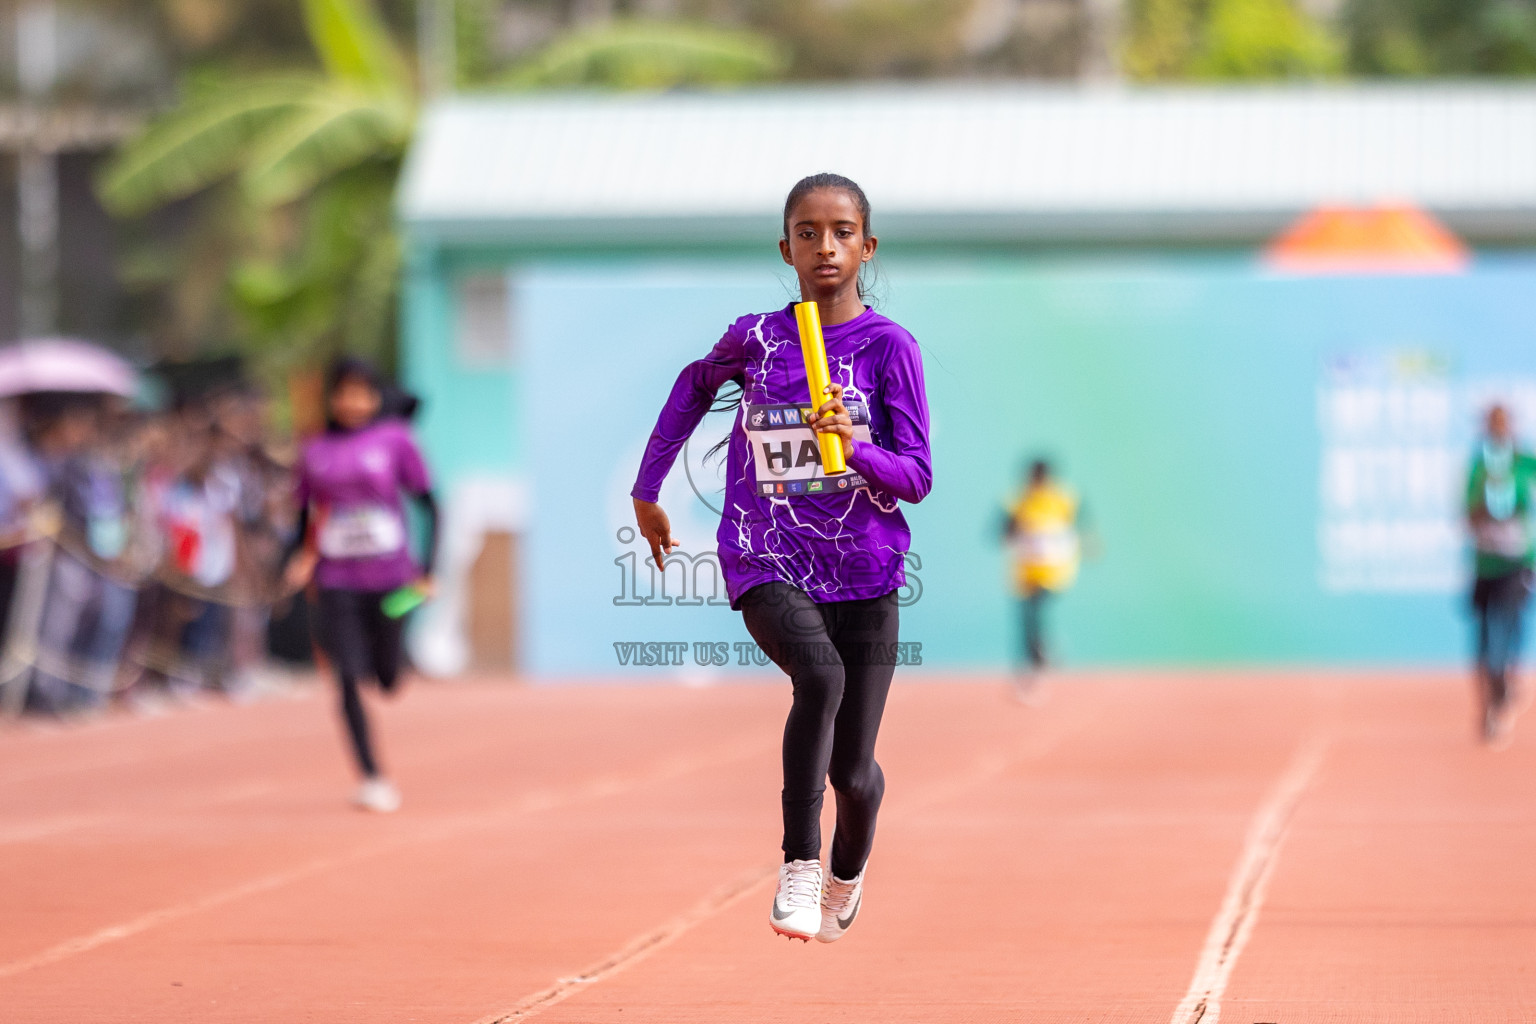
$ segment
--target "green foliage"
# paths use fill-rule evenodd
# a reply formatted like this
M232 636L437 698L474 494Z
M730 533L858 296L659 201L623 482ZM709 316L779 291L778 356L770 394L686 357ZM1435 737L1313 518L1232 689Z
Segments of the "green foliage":
M317 68L288 72L202 74L188 78L181 103L156 120L112 158L98 184L107 207L123 217L140 217L171 204L193 198L201 216L174 246L141 247L125 263L125 277L167 299L160 329L162 347L180 354L233 344L251 352L268 372L319 361L343 350L365 352L389 362L402 249L392 223L393 189L416 119L415 86L408 61L370 0L289 0L301 9ZM631 89L759 81L780 74L789 59L782 49L758 34L689 24L625 21L562 37L508 75L508 82L524 88L586 85ZM489 27L489 0L460 0L460 29Z
M303 0L306 25L323 71L206 77L188 84L182 104L152 123L108 162L98 185L104 203L118 215L138 216L187 197L201 196L202 221L191 233L181 260L136 256L142 267L174 267L168 285L175 290L183 273L191 289L207 289L209 260L219 267L220 298L212 304L173 294L169 346L185 352L202 342L231 340L259 354L269 367L324 359L343 349L386 353L400 249L390 222L393 185L414 125L416 103L408 62L367 0Z
M1196 79L1233 80L1265 80L1321 77L1339 73L1343 67L1344 46L1328 29L1301 11L1292 0L1134 0L1131 6L1130 31L1123 53L1124 68L1132 78L1148 82Z
M61 3L127 19L134 24L146 26L157 36L177 74L194 64L206 61L218 61L228 70L306 58L311 50L295 0L61 0Z
M229 299L243 321L252 326L251 342L266 362L287 365L294 357L320 354L308 346L319 345L326 356L337 350L366 354L387 363L391 356L389 341L400 261L400 244L391 227L391 204L396 169L386 162L354 167L315 189L304 204L258 229L231 270ZM300 353L291 350L294 339L305 340Z
M477 87L494 80L504 68L495 51L494 42L496 17L502 0L455 0L453 11L454 19L454 41L457 84L461 87Z
M390 37L384 24L367 0L302 0L304 18L309 38L324 67L334 79L387 92L397 89L408 77L406 61Z
M572 33L559 39L506 74L500 81L513 88L595 86L619 89L658 89L695 85L735 85L776 78L788 63L782 48L761 34L677 22L617 21Z
M374 96L339 85L333 88L315 91L269 132L254 141L240 179L251 200L261 206L273 206L298 200L335 174L367 161L399 159L409 141L415 113L408 94Z
M1367 75L1405 76L1536 75L1536 0L1350 0L1343 17L1352 68Z
M111 160L100 182L101 197L108 209L122 216L138 216L169 202L189 196L239 171L250 146L320 86L319 80L309 75L274 75L251 80L206 79L189 83L184 104L154 122Z
M1343 67L1343 45L1330 32L1296 8L1290 0L1212 0L1207 18L1204 39L1190 70L1200 78L1245 80L1319 77L1338 73Z
M1128 37L1122 54L1127 75L1141 81L1315 77L1347 71L1366 75L1411 76L1536 75L1536 0L1347 0L1337 33L1305 16L1292 0L1129 0Z
M1127 75L1139 81L1162 81L1179 79L1188 75L1197 43L1199 19L1202 12L1200 0L1134 0L1130 5L1130 31L1123 50L1122 65Z
M953 73L960 65L959 31L971 5L950 0L842 0L833 4L822 0L773 0L762 5L753 23L774 37L787 41L794 55L791 77L813 80L907 77Z

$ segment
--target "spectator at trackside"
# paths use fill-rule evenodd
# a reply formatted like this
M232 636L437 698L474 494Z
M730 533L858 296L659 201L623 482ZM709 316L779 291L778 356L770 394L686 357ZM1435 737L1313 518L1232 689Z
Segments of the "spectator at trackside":
M0 403L0 650L4 647L8 635L9 613L20 571L22 554L32 534L32 513L43 496L44 482L37 466L23 443L16 420L14 403Z
M94 405L61 397L56 404L45 403L33 438L48 482L49 497L58 505L61 523L38 630L36 664L28 701L35 709L58 714L75 708L100 706L113 690L119 657L132 624L137 597L135 586L125 578L131 528L126 473L121 447L110 434L99 429L102 412Z
M237 482L239 497L238 517L240 558L237 565L238 578L229 585L235 597L230 616L227 692L247 692L254 684L267 657L266 645L272 614L272 582L280 572L283 556L292 538L291 527L297 520L297 510L293 507L291 469L274 458L267 446L267 398L253 386L240 384L215 397L211 405L214 428L214 442L219 467Z
M219 459L216 428L201 409L183 415L173 451L173 472L149 491L165 547L152 593L149 640L144 650L145 683L162 682L173 692L186 695L201 689L222 689L230 684L230 644L234 611L242 596L234 591L240 559L242 497L239 477Z
M1480 701L1479 729L1485 742L1498 744L1508 736L1516 667L1520 651L1523 615L1532 587L1533 544L1529 522L1533 488L1536 484L1536 457L1517 446L1510 412L1500 404L1488 410L1484 435L1472 461L1465 505L1475 550L1475 577L1471 601L1476 618L1476 664Z

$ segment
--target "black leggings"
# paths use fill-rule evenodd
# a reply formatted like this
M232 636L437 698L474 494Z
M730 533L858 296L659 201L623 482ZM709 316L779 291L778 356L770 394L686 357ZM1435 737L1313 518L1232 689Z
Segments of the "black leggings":
M1477 665L1486 703L1495 708L1502 708L1508 697L1510 678L1515 673L1520 653L1524 608L1530 593L1529 585L1530 575L1526 569L1498 576L1479 578L1474 585L1472 603L1477 616Z
M342 712L358 767L363 776L372 779L380 774L372 748L367 720L359 690L360 681L374 678L385 693L393 692L397 684L402 656L403 620L386 617L380 606L387 591L363 591L322 588L319 593L315 630L320 646L330 660L337 677Z
M878 598L817 604L803 590L776 581L752 588L739 601L747 628L759 647L792 678L793 701L784 732L782 800L785 860L819 860L821 849L820 820L825 784L829 777L836 796L837 819L830 864L834 877L852 880L863 868L872 847L877 815L884 791L884 776L874 757L875 744L895 665L899 614L895 591Z
M1020 601L1022 616L1022 663L1035 670L1044 669L1047 660L1044 619L1045 604L1051 594L1049 590L1039 587L1032 587Z

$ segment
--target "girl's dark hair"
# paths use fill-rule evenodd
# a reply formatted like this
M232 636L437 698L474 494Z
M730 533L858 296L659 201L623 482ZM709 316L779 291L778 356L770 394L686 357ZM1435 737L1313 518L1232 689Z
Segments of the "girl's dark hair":
M783 236L787 240L790 234L790 219L794 209L808 194L824 190L841 191L852 200L860 215L863 235L867 238L871 235L871 206L865 193L857 183L843 175L829 172L824 172L803 177L793 186L786 198L783 215ZM861 267L857 282L858 296L862 302L869 298L870 289L866 286L865 267ZM871 273L877 272L871 266Z
M385 383L383 375L369 361L353 356L341 356L332 363L326 375L325 392L328 397L345 381L354 380L365 383L374 390L382 393Z
M804 177L795 183L786 197L783 213L783 235L788 240L790 233L790 221L794 208L810 193L825 190L840 191L848 195L859 212L864 236L869 238L871 231L871 206L863 189L849 177L830 172L823 172ZM716 398L709 411L727 411L740 406L743 396L742 381L734 381L735 389L726 391ZM721 455L725 450L732 435L728 434L708 450L703 458L706 462ZM866 298L866 290L861 269L858 285L858 293L861 301Z
M337 359L327 371L325 393L327 400L344 381L353 380L365 383L380 395L380 406L377 419L413 420L420 406L420 398L394 385L371 363L364 359L354 356L344 356ZM343 429L327 415L327 429L334 432Z

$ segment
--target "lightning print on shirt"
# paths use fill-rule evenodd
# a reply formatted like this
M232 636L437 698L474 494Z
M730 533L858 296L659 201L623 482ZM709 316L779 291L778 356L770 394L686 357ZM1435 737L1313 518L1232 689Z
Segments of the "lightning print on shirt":
M900 326L870 309L850 321L824 328L831 378L843 387L845 400L863 403L869 415L870 442L856 442L849 468L868 483L845 492L760 494L745 419L751 405L806 405L809 394L793 313L788 309L738 319L706 359L690 365L680 377L651 437L633 496L652 502L678 450L724 382L734 378L742 387L742 401L729 442L724 512L717 536L722 569L733 604L750 587L777 580L799 587L819 603L880 596L905 584L904 559L911 537L898 500L919 501L931 487L927 408L917 344Z

